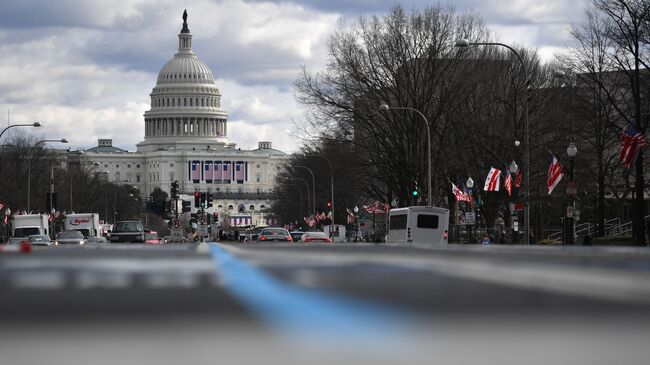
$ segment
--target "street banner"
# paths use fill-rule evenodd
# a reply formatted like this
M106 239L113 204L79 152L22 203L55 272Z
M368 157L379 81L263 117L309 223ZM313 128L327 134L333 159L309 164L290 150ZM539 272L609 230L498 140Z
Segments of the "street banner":
M496 169L492 166L487 176L484 187L484 191L499 191L500 179L501 170Z

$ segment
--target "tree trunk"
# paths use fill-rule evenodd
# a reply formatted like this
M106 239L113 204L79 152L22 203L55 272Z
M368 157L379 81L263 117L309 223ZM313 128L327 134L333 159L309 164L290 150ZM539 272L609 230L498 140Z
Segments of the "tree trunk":
M605 234L605 181L605 177L602 172L602 162L599 166L598 187L598 195L596 203L597 230L596 237L603 237Z

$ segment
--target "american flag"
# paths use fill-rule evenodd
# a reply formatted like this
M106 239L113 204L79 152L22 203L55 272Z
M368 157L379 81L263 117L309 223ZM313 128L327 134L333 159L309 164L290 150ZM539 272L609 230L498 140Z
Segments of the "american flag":
M191 168L191 180L200 180L200 161L192 161Z
M214 174L213 179L217 181L221 181L222 179L222 165L221 161L215 161L214 164Z
M518 171L515 177L514 182L514 186L518 188L521 186L521 183L523 179L523 173L520 169L520 171Z
M230 182L231 178L230 166L230 162L226 161L224 162L223 163L223 169L222 180L226 182Z
M213 178L213 165L212 161L205 161L204 164L204 179L208 182L212 182Z
M556 155L552 154L552 158L551 163L549 167L547 180L547 184L548 194L551 194L554 189L559 183L563 176L563 168L558 159Z
M235 180L237 180L239 182L243 182L243 181L245 178L245 167L244 162L240 161L237 161L235 167L236 171L235 172Z
M451 183L452 187L452 192L454 195L457 201L462 201L471 202L471 196L468 194L460 190L455 184Z
M510 172L508 171L506 171L505 188L508 193L509 196L513 195L512 194L512 177Z
M3 222L6 226L7 225L9 220L9 216L7 215L5 215Z
M634 166L636 158L640 149L646 145L646 137L641 133L630 123L628 127L621 135L621 152L619 158L623 163L626 168L630 169Z
M501 170L496 169L492 166L491 169L488 174L485 183L484 187L484 191L499 191L500 179Z
M0 209L1 211L4 207L4 204L0 203Z

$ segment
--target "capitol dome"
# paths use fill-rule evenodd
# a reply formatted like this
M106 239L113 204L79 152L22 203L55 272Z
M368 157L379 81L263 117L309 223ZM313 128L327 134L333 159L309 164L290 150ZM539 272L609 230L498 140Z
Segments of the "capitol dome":
M209 67L201 61L192 50L192 37L187 24L187 12L183 16L183 28L178 36L179 42L178 52L162 67L158 75L157 82L150 95L151 99L151 109L145 112L145 141L138 144L139 150L150 150L172 145L176 148L192 148L197 145L217 147L228 144L227 135L227 113L221 109L221 94L215 84L213 74Z

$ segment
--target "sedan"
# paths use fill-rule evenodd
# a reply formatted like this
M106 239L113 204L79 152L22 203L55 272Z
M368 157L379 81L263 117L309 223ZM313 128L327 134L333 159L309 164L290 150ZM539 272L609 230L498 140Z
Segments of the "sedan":
M324 242L331 243L332 241L329 236L325 233L321 232L306 232L301 238L302 243L303 242Z
M57 234L56 237L55 244L69 244L82 245L86 243L86 240L83 235L80 231L72 230L67 230L69 231L64 231Z
M153 231L148 231L150 232L145 232L144 236L145 238L145 244L159 244L163 243L161 238L159 238L158 233Z
M45 235L31 235L27 237L28 242L32 245L50 246L52 243L49 237Z
M20 244L24 242L27 242L27 238L23 237L12 237L5 243L9 245Z
M260 233L258 237L258 241L262 242L273 241L277 241L292 242L293 240L290 234L286 229L282 228L264 228Z

